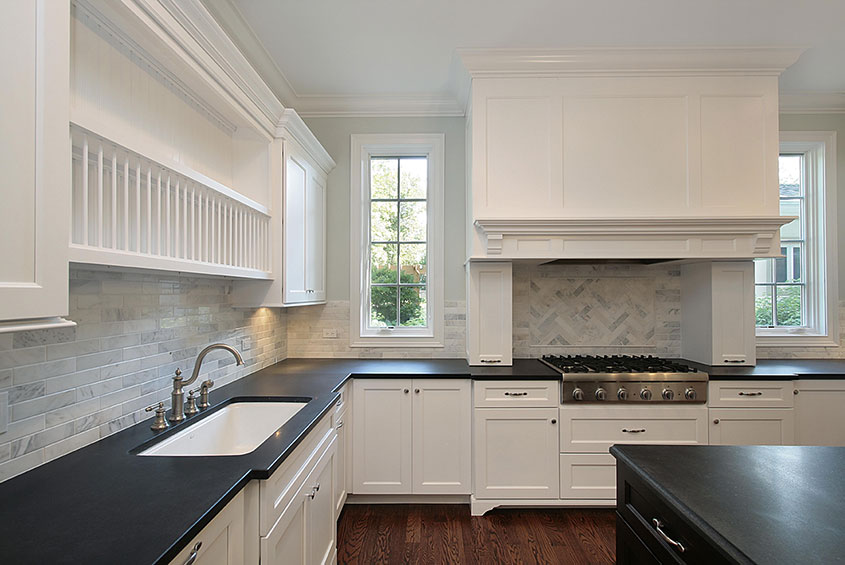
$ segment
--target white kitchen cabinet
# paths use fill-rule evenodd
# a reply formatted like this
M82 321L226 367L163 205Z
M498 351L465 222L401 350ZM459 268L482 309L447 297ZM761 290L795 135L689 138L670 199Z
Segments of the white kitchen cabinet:
M244 533L245 511L245 493L242 491L231 500L176 557L171 561L171 565L182 565L189 563L196 565L241 565L245 563L245 546Z
M710 365L756 365L756 333L754 291L754 273L752 261L722 261L682 265L681 289L682 307L684 314L682 321L682 356L686 359Z
M412 493L417 494L469 494L471 490L471 410L470 381L466 379L432 379L417 378L412 381L413 390L412 419L413 446L412 451Z
M795 381L795 398L796 442L800 445L812 445L845 446L845 412L842 408L845 402L845 380L809 379Z
M66 0L37 0L5 3L0 44L0 58L6 76L15 80L0 93L0 129L2 140L0 147L0 164L4 177L3 203L0 209L0 283L0 322L17 320L10 324L0 324L0 331L73 325L59 317L68 314L68 244L70 197L69 86L70 3Z
M355 379L353 386L352 486L350 492L357 494L470 494L470 381L466 379Z
M512 366L513 343L512 334L512 264L508 262L469 262L467 277L467 358L470 365Z
M559 495L560 479L559 475L558 408L475 408L474 413L474 493L475 499L557 499Z
M708 406L712 408L793 408L795 399L794 384L792 380L771 381L734 380L726 380L712 381L708 382Z
M568 500L616 500L616 462L614 457L608 453L560 453L560 498Z
M333 563L335 558L336 522L334 499L335 464L334 460L337 450L337 439L334 435L306 478L297 485L295 492L289 503L267 535L260 539L261 563L265 565L307 565Z
M287 305L325 302L325 205L326 177L302 154L293 148L289 148L285 158L284 247L284 301Z
M795 441L795 421L793 409L737 408L709 408L710 423L709 428L709 441L711 445L793 445Z
M339 516L347 498L348 488L347 474L349 463L350 452L348 448L348 430L349 412L346 406L341 403L343 405L335 412L333 423L337 436L337 453L335 457L335 465L336 469L335 478L335 510L336 516Z

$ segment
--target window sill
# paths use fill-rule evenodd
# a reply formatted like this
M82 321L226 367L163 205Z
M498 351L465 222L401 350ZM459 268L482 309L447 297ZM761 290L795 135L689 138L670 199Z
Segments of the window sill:
M395 347L396 348L443 348L444 344L439 340L433 337L421 337L399 336L390 337L378 336L369 337L361 336L350 343L350 347L355 348L368 348L372 347L385 348Z
M785 331L780 333L768 332L762 334L758 332L756 338L756 347L839 347L839 342L830 336L816 333L803 332L793 332Z

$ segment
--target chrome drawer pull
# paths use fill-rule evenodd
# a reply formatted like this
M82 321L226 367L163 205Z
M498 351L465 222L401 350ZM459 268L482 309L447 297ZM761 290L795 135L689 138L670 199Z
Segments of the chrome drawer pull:
M201 541L195 544L188 558L184 563L184 565L192 565L196 560L200 549L202 545Z
M627 433L642 433L646 432L646 428L634 429L630 429L624 428L623 427L622 432Z
M726 363L732 363L739 364L744 363L747 361L745 359L735 360L727 360L727 359L723 361Z
M665 525L661 521L654 517L652 521L654 527L663 540L670 545L678 549L678 551L682 553L685 552L685 547L681 543L671 539L661 528Z
M507 391L503 394L506 396L519 397L523 396L527 396L529 394L526 392L511 392Z
M494 364L496 363L500 363L503 361L500 359L481 359L480 362L483 363L490 363Z
M750 397L762 396L763 393L759 391L755 392L747 392L741 391L737 394L740 396L752 396Z

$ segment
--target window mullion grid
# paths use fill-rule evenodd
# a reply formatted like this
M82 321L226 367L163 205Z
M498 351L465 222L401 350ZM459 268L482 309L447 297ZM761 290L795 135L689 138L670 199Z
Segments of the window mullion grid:
M401 293L401 243L399 242L401 238L401 160L397 158L397 181L396 192L397 198L396 202L397 220L397 243L396 264L397 268L396 275L396 327L401 327L401 310L400 312L401 303L400 299Z

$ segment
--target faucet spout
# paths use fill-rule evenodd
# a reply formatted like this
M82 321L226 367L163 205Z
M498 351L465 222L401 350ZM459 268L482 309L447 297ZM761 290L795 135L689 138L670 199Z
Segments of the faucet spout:
M184 409L184 395L183 388L190 385L195 382L199 375L203 361L207 354L217 349L229 351L235 358L237 365L243 365L244 361L239 351L233 347L223 343L218 343L207 346L198 354L191 377L187 381L183 381L181 375L181 371L177 368L173 381L173 389L171 395L172 404L170 416L167 418L172 422L178 422L184 420L185 416ZM204 387L205 395L203 400L207 406L207 387Z

